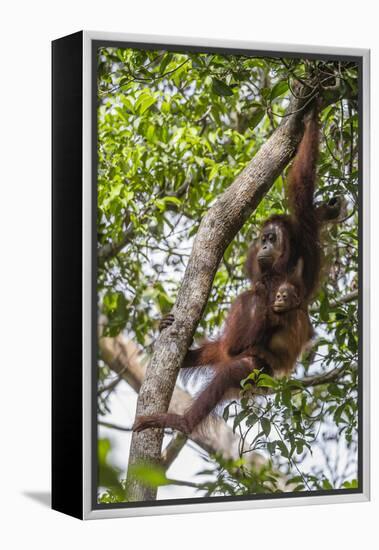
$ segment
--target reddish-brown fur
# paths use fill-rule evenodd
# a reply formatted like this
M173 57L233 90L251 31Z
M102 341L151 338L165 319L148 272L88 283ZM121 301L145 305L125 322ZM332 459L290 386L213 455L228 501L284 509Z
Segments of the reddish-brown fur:
M182 367L211 366L214 373L212 379L196 399L185 415L164 414L138 417L132 429L139 431L154 427L163 428L168 427L189 433L214 409L230 389L238 390L243 379L256 368L262 368L271 373L289 374L293 369L297 358L302 348L313 334L307 311L307 305L317 286L320 272L321 254L319 239L320 220L317 215L313 200L319 134L317 118L315 113L308 122L290 172L288 193L291 215L275 215L266 220L262 228L262 240L250 248L247 260L247 269L253 287L239 296L230 309L222 335L218 340L205 342L200 348L188 351ZM301 306L288 312L273 314L271 309L277 289L295 270L301 257L303 264L301 276L297 282L297 291L301 298ZM268 263L267 257L259 257L269 240L275 239L268 247L272 252ZM173 322L171 317L162 328Z
M313 329L308 314L306 305L303 301L303 286L300 274L296 273L292 277L281 283L276 292L275 299L268 310L269 325L271 330L267 332L266 337L260 342L253 345L250 354L263 360L265 364L269 365L272 372L275 376L289 375L292 371L300 354L313 336Z

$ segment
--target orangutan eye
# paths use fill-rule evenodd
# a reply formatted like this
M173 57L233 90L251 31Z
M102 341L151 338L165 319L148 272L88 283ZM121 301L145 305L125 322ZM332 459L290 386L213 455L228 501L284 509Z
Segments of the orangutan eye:
M270 242L275 242L276 238L276 235L274 233L270 233L272 234L269 234L269 238Z

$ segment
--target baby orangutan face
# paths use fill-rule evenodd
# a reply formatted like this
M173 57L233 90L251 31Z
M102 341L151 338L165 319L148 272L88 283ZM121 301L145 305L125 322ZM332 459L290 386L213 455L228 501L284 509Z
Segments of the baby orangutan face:
M289 311L298 307L301 301L296 288L294 285L288 282L280 284L275 297L275 301L273 305L273 310L277 313L281 313Z

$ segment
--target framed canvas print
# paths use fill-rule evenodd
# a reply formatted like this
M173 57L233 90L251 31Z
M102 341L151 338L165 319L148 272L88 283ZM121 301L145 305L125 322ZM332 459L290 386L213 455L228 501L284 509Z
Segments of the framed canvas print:
M83 32L53 41L53 508L80 518L95 518L368 500L369 491L369 50Z

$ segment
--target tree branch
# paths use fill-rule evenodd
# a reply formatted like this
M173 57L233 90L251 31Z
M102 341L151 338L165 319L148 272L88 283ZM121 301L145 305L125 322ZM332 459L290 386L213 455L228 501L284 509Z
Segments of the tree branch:
M132 239L135 231L133 226L130 222L119 241L107 243L98 249L97 255L98 261L98 266L101 267L105 264L105 262L117 255Z
M97 424L107 428L127 432L131 432L132 430L131 426L130 428L122 426L112 423L104 421L99 420Z
M173 436L171 440L163 451L161 458L161 465L167 470L171 465L177 457L182 449L185 445L188 439L186 435L179 432L176 432Z
M329 303L329 309L333 309L339 306L338 305L349 303L359 298L359 293L358 289L357 289L345 295L340 297L337 299L330 302ZM316 313L320 310L318 306L313 306L309 309L311 313Z
M337 367L326 373L305 377L300 380L304 387L312 387L329 383L335 382L341 378L346 372L348 367L346 365L341 367ZM352 365L353 368L356 369L358 365Z
M301 383L304 388L309 387L313 387L334 382L338 381L346 372L348 368L345 364L344 366L335 368L328 372L296 379L295 380ZM264 388L254 387L248 390L248 395L263 395L265 396L277 393L278 390L274 388ZM293 391L298 391L302 388L294 387ZM357 369L357 365L353 364L353 369Z
M111 392L114 390L122 379L122 373L123 372L119 373L117 377L108 384L99 389L98 388L97 394L98 396L106 392L110 393Z

